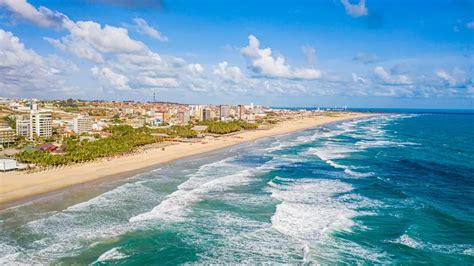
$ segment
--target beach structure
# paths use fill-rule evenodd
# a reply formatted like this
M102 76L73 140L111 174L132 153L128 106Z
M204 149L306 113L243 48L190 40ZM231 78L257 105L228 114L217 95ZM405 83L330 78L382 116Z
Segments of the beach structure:
M206 125L197 125L195 126L191 129L197 132L205 132L203 131L207 130L208 126Z
M9 171L18 169L17 161L14 159L3 158L1 159L0 160L0 171L5 172L5 171Z

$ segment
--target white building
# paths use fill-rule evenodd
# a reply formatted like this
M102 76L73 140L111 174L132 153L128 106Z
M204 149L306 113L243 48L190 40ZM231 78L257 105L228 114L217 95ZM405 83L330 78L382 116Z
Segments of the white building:
M15 130L9 127L1 127L0 125L0 145L6 145L10 144L14 142L16 138Z
M73 131L77 134L87 133L91 131L92 131L92 123L91 119L87 116L78 116L73 119Z
M18 169L17 161L13 159L0 159L0 171L7 171L14 170Z
M228 105L220 105L220 120L226 121L227 120L228 120L230 113L230 106Z
M16 131L17 135L27 138L31 137L30 136L30 121L29 116L17 116L16 121Z
M35 136L48 138L52 136L52 110L43 109L41 110L32 110L30 114L30 139L34 139Z

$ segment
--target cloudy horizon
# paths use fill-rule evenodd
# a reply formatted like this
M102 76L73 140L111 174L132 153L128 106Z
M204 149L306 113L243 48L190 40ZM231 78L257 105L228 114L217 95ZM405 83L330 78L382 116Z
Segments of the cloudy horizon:
M473 108L474 92L473 44L474 36L473 0L441 1L388 1L362 0L274 2L228 1L189 1L183 2L140 0L101 1L73 0L66 3L59 1L0 0L0 97L30 97L48 99L77 98L91 100L127 100L150 101L155 93L158 100L188 103L233 103L254 102L272 106L321 106L435 108Z

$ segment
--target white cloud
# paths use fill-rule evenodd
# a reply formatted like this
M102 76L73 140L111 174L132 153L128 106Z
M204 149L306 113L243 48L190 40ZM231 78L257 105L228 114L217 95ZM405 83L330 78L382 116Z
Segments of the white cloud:
M357 83L366 84L366 80L363 78L359 76L356 73L352 73L352 78L353 82Z
M454 67L454 69L450 72L447 71L443 69L439 69L435 71L435 75L442 80L450 87L466 87L470 84L469 79L466 75L466 72L465 72L460 69L456 67Z
M32 50L26 48L19 38L15 36L10 32L0 29L0 88L2 88L2 92L15 96L21 95L23 93L45 97L50 92L64 92L72 89L67 85L64 79L66 74L70 71L74 71L78 68L71 63L54 56L42 57Z
M346 11L350 16L355 17L359 17L368 15L368 10L366 6L365 5L365 0L360 0L358 4L352 4L348 1L350 0L341 0L342 5L343 4Z
M97 78L102 85L106 87L110 87L114 89L121 90L131 90L130 86L128 85L129 81L129 78L124 75L117 73L106 67L101 67L95 66L91 68L91 72L93 76Z
M155 77L144 75L142 75L137 77L136 81L141 85L139 86L147 86L159 88L174 88L179 86L179 84L176 78L168 77Z
M321 71L313 68L299 69L293 70L285 61L284 57L280 56L272 56L271 48L260 49L260 42L254 35L249 35L249 45L241 49L241 54L246 57L249 64L249 68L255 73L262 76L276 78L299 79L317 79L321 77Z
M239 67L235 66L230 66L229 67L228 62L224 61L215 66L214 69L214 74L226 81L230 81L236 84L240 83L244 79L244 75L242 73Z
M0 6L5 6L9 11L13 13L13 17L22 19L30 22L42 27L50 27L61 28L65 22L69 19L64 15L59 12L56 12L42 6L37 9L25 0L0 0Z
M377 78L387 85L407 85L412 83L407 75L392 75L385 71L385 69L381 66L376 66L373 71Z
M439 70L435 71L436 76L442 79L447 82L448 82L449 85L454 86L456 83L456 79L449 74L444 70L440 69L442 70Z
M190 64L186 66L186 67L191 74L194 75L199 75L203 73L204 71L204 69L201 64Z
M469 22L466 24L466 28L469 29L474 29L474 21L470 21L472 22Z
M315 48L309 45L304 45L303 47L302 45L302 50L309 65L315 65L316 63L317 58L316 56L316 52Z
M150 26L149 25L144 19L140 18L136 18L132 20L135 22L135 27L138 32L146 35L162 42L168 42L168 37L164 36L158 31L154 28Z

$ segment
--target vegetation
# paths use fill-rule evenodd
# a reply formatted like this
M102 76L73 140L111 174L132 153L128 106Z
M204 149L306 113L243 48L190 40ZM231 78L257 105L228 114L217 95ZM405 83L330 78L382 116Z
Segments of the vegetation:
M178 126L176 125L169 128L165 128L153 129L147 128L147 130L151 133L162 134L166 134L170 136L170 137L193 138L197 137L197 132L191 129L191 125L182 126Z
M111 137L92 141L84 140L80 142L78 138L72 137L65 139L61 148L65 153L61 155L53 154L43 151L24 151L16 155L17 159L26 163L33 163L39 166L56 166L89 161L104 157L118 155L133 151L137 148L141 146L158 142L163 140L153 136L144 128L135 129L129 126L123 125L109 127L108 130L113 135Z
M253 123L249 123L245 121L241 120L235 120L226 122L222 121L204 121L200 123L208 126L207 131L208 133L219 134L226 134L239 131L243 129L247 130L251 129L255 129L258 128L258 125Z

